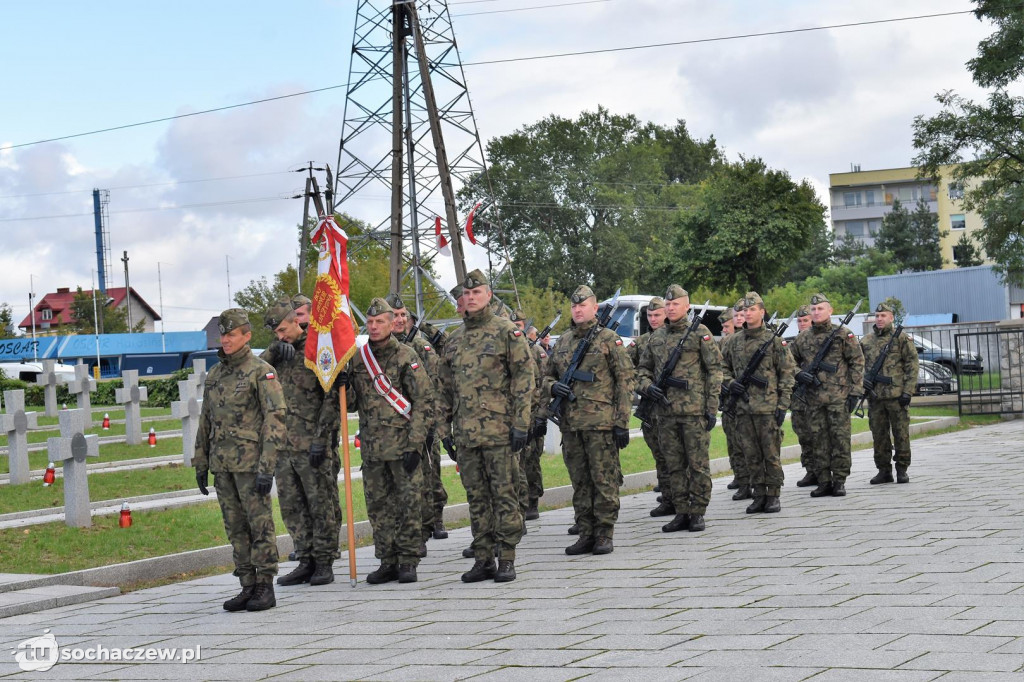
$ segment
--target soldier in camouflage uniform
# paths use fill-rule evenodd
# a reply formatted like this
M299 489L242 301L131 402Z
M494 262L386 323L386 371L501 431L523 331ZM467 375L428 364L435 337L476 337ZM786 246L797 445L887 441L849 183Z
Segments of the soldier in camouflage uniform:
M864 370L864 356L855 334L845 326L841 327L824 359L825 363L835 367L835 373L820 369L816 377L806 370L835 326L831 321L832 307L826 296L820 293L812 296L810 302L812 326L799 334L791 346L792 353L799 367L796 377L797 382L806 386L808 429L815 434L813 448L818 486L811 493L812 497L846 495L845 482L852 468L850 416L861 396Z
M805 476L796 482L797 487L817 486L816 473L819 467L815 462L814 450L815 436L808 422L809 415L807 404L801 400L793 400L790 405L792 428L797 437L801 450L801 465L805 470ZM810 306L804 305L798 308L796 313L797 331L801 332L811 327Z
M915 346L909 337L901 331L899 337L894 340L878 374L873 381L865 374L864 387L869 403L869 422L873 438L874 460L879 473L870 480L870 484L893 482L892 466L893 456L892 445L895 441L896 483L910 483L907 471L911 461L909 426L909 407L918 379L919 359ZM884 347L892 339L894 312L892 306L883 302L876 307L876 317L873 332L861 340L867 371L873 367Z
M764 324L765 309L761 298L755 291L745 294L744 328L736 331L725 345L723 352L723 381L729 387L723 390L723 399L727 392L735 397L736 422L733 431L743 450L750 483L752 487L753 501L746 509L747 513L774 513L781 510L780 496L784 477L781 460L782 425L785 419L794 381L795 364L785 342ZM756 370L753 381L746 387L738 380L744 373L756 351L770 339L772 343Z
M366 312L370 348L384 376L378 379L379 384L390 384L412 406L406 418L379 391L369 370L360 356L350 363L347 383L350 411L358 411L361 445L363 484L367 513L373 532L375 555L381 562L379 568L367 575L367 583L380 584L395 580L404 583L416 582L422 536L420 511L424 485L421 463L424 447L434 414L431 380L414 351L393 336L394 312L386 300L374 297Z
M199 491L206 496L209 472L213 472L226 532L233 549L234 573L240 580L242 591L223 605L227 611L264 610L276 605L272 580L277 573L278 555L270 494L279 449L285 444L285 399L273 367L254 356L250 350L251 328L245 310L234 308L221 312L218 321L221 338L220 362L211 369L206 381L193 461Z
M746 467L745 457L740 440L740 436L736 432L736 419L735 414L723 413L722 418L723 431L726 437L727 451L731 469L733 473L733 479L726 487L731 490L736 490L731 499L738 500L748 499L752 496L749 478ZM720 352L725 353L725 347L733 335L738 331L743 332L745 303L743 298L735 305L727 309L719 318L722 322L722 336L719 342Z
M660 492L658 504L650 513L651 517L674 516L676 512L671 500L670 485L667 466L659 445L657 433L651 424L642 423L641 428L644 439L650 450L655 463L657 481L656 492ZM662 297L654 296L647 305L646 316L651 330L639 336L636 340L627 350L635 370L638 368L642 352L647 346L653 333L664 325L665 317L665 302Z
M536 389L533 399L532 425L530 431L530 440L527 447L520 453L520 478L518 486L521 510L525 520L534 520L539 518L538 501L544 492L540 459L543 452L543 443L547 430L547 421L544 402L541 398L541 386L547 355L537 344L527 342L533 360ZM529 338L525 314L521 309L515 309L509 319Z
M303 330L308 326L311 301L308 297L301 293L296 293L290 300L291 306L295 312L296 317L296 321Z
M498 582L513 581L516 576L514 564L516 547L522 535L523 522L513 481L514 453L526 447L530 424L531 400L535 386L533 367L525 337L510 321L494 315L489 305L493 296L488 281L480 270L472 270L463 281L465 305L464 326L451 336L445 347L440 372L447 421L451 422L463 484L467 493L473 537L474 566L461 577L464 582L476 582L491 578ZM497 546L500 563L495 570L494 555Z
M269 309L264 318L265 324L278 338L260 358L274 367L283 388L287 410L285 421L287 436L278 454L275 474L282 517L293 540L298 567L277 581L282 586L301 584L324 585L334 581L333 562L339 553L338 538L340 520L335 517L332 499L338 496L337 480L327 454L340 426L340 410L337 387L325 394L316 375L305 364L304 352L306 333L299 325L289 299L282 299Z
M709 330L701 323L688 337L669 380L663 388L654 383L690 326L687 316L690 306L688 291L676 284L668 286L665 296L666 324L652 335L641 356L638 369L640 394L655 402L652 414L662 453L668 469L670 498L677 515L662 528L662 532L675 532L685 528L691 533L705 530L704 517L712 489L709 459L710 432L716 423L720 389L722 382L721 353Z
M577 288L571 297L572 325L558 340L549 358L542 395L562 398L560 430L562 437L563 456L573 488L573 505L580 538L565 550L568 555L611 553L614 549L613 536L620 506L619 493L621 470L618 451L629 444L628 426L635 380L635 373L620 336L604 327L596 333L571 385L562 381L578 345L597 324L598 303L592 289L585 285Z

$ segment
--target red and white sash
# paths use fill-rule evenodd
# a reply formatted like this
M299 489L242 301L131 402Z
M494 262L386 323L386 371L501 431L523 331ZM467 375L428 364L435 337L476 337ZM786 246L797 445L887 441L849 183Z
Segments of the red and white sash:
M361 345L359 349L360 355L369 374L376 392L385 399L390 406L400 415L407 420L411 420L410 414L411 406L409 402L399 391L395 389L391 381L384 372L372 352L369 341Z

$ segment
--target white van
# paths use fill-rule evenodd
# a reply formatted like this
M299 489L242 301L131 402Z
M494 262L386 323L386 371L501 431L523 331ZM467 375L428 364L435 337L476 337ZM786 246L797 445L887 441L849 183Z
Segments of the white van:
M610 324L618 322L617 333L626 339L634 340L649 330L646 314L647 306L654 295L621 295L618 301L618 308L610 320ZM727 307L711 305L704 316L702 323L716 336L721 335L721 324L718 320L719 315ZM691 299L691 311L703 305L703 301L695 303ZM611 303L612 299L607 299L600 304L602 310Z
M35 385L37 377L43 372L42 362L21 361L23 362L8 362L0 363L0 369L7 378L21 380ZM74 366L61 363L55 363L54 370L59 383L67 383L74 380Z

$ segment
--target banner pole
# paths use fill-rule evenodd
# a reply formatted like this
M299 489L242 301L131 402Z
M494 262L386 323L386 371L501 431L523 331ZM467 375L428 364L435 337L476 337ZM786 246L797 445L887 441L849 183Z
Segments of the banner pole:
M341 417L341 440L342 444L345 497L346 509L346 519L350 575L350 583L353 588L357 585L356 552L353 511L351 468L349 445L346 386L341 386L339 394Z

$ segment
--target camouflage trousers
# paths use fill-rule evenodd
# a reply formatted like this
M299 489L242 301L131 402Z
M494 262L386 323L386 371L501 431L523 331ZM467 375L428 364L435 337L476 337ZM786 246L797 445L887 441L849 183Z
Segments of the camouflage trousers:
M234 575L238 577L243 587L253 585L257 582L272 582L278 570L278 550L270 495L258 495L255 491L256 473L214 472L214 483L223 518L226 533L233 550Z
M816 462L814 450L815 442L814 434L810 426L808 409L802 407L798 409L792 409L791 416L792 428L797 437L801 450L800 463L809 472L814 473L820 468Z
M661 416L656 425L660 448L666 464L670 491L670 500L675 508L677 514L703 515L710 501L712 486L709 459L710 434L706 431L707 418L700 416Z
M335 517L332 497L338 497L337 478L332 478L333 466L328 458L316 469L310 466L308 452L283 450L278 453L277 467L275 472L280 510L286 527L293 540L296 556L300 560L313 558L316 562L330 563L339 555L339 528L340 520Z
M777 425L774 415L766 415L743 413L736 416L735 433L742 446L750 484L753 488L755 496L780 496L784 478L780 455L782 436L782 429Z
M432 505L434 520L443 520L443 510L448 500L448 495L442 481L441 452L441 444L439 438L435 438L429 453L430 469L429 468L430 476L429 486L432 492Z
M338 535L338 545L340 549L341 535L344 524L343 514L340 504L340 495L337 483L341 474L342 460L339 450L339 444L340 432L336 430L332 436L333 442L332 448L328 453L328 459L330 460L334 484L331 491L331 503L334 509L334 516L337 521ZM335 559L340 557L340 550L335 555Z
M621 468L618 451L611 431L599 431L595 430L579 431L562 430L563 459L568 471L573 489L573 506L580 537L612 537L620 506L619 491L621 476Z
M736 423L737 417L723 412L722 417L722 428L726 437L728 457L730 465L734 478L741 486L749 484L750 478L747 470L745 454L739 436L736 431Z
M364 461L362 467L364 495L368 519L373 533L375 556L384 564L406 564L419 565L418 551L422 540L420 529L420 506L416 503L423 498L423 466L418 467L410 474L404 470L402 459L384 461Z
M890 462L895 461L896 468L905 471L911 463L911 454L909 428L909 410L899 405L897 399L883 399L881 400L870 400L868 413L871 432L873 437L874 459L876 467L883 470L890 468ZM895 442L895 458L892 451L893 442Z
M529 448L524 448L523 450L513 453L516 461L516 465L513 470L514 483L520 512L524 517L529 505L529 497L528 482L526 472L526 450Z
M851 428L850 415L844 403L839 403L811 408L807 409L808 427L812 435L814 458L818 483L844 482L849 475L852 467L851 448Z
M495 546L499 548L501 559L514 560L516 547L521 539L523 524L513 472L518 469L518 462L508 445L484 447L463 446L458 448L458 460L462 482L467 494L473 540L471 545L476 559L487 560L493 558Z
M420 452L421 460L417 470L421 472L419 489L420 491L419 504L420 516L421 538L424 542L431 537L435 518L435 509L433 479L435 475L434 464L430 453L423 447ZM440 481L440 472L437 470L436 476Z
M651 451L654 460L658 485L663 499L671 501L671 490L667 467L661 449L657 434L657 430L653 425L642 421L641 428L644 440Z
M543 477L541 463L541 459L544 449L544 437L536 437L530 441L524 454L525 468L528 490L528 497L533 504L544 495L544 490Z

